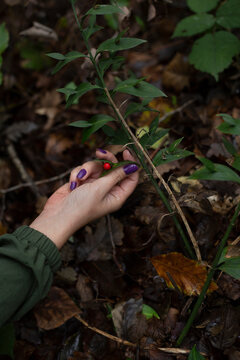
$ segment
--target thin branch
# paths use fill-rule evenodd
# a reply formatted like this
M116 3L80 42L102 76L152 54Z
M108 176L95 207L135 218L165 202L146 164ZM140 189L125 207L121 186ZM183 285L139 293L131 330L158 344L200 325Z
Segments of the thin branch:
M107 88L104 88L104 90L110 103L111 104L122 123L125 128L133 140L136 146L140 149L151 168L152 168L153 172L156 176L161 182L165 188L173 202L185 226L190 238L194 248L198 261L202 262L201 255L198 244L191 230L186 218L175 197L170 188L156 168L152 162L151 159L148 154L140 143L137 138L132 131L124 118L114 102Z
M12 142L8 141L7 147L7 151L9 155L9 156L17 169L23 181L24 181L27 183L31 183L31 189L34 194L38 197L40 196L40 192L39 191L33 182L31 178L25 169L25 168L17 153L15 148Z
M37 181L33 182L33 181L17 185L11 187L6 189L0 189L0 194L4 194L3 195L16 190L26 187L32 187L33 185L38 186L47 183L53 182L61 179L68 175L72 170L73 169L70 169L66 171L65 172L58 175L50 178Z
M112 247L112 251L113 259L116 265L121 273L124 273L122 266L120 265L116 256L116 249L114 240L113 235L112 228L111 219L109 214L106 215L107 219L107 222L109 235Z
M188 101L176 109L173 110L163 115L159 120L159 124L165 120L170 116L175 115L175 114L180 112L185 108L197 100L198 99L192 99Z
M136 344L112 335L95 327L91 326L79 315L75 315L75 318L79 321L85 326L89 329L109 339L118 343L127 346L134 347L136 348L140 344ZM185 349L173 348L169 348L153 347L156 349L161 351L165 353L180 355L180 354L185 355L190 353L190 350ZM148 347L145 347L141 350L148 350L153 349ZM206 353L202 355L206 356Z

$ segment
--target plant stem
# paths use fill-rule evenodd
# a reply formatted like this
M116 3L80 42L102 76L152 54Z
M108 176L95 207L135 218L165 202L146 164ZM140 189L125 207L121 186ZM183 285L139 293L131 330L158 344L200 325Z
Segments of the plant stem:
M115 111L120 120L122 125L126 130L128 134L132 139L135 145L146 160L152 169L154 173L163 185L168 193L176 208L185 226L190 238L194 248L198 261L200 262L202 261L200 252L199 247L195 238L192 232L184 214L177 201L173 193L168 185L160 174L157 169L154 165L151 159L148 154L142 146L137 138L133 133L119 110L113 100L107 88L104 88L106 94L110 103ZM187 240L186 236L185 239Z
M143 157L141 155L137 150L135 146L133 145L134 152L135 152L142 166L147 174L153 185L156 190L156 191L166 207L170 214L173 214L172 218L179 233L184 243L186 250L191 258L195 258L195 255L189 242L185 235L185 234L175 214L170 205L168 200L165 195L161 190L157 182L154 178L151 172L145 162Z
M190 316L186 324L177 341L177 346L180 346L182 342L188 333L189 330L194 320L203 301L208 288L212 280L214 274L217 269L217 266L223 250L227 242L230 233L239 214L240 210L240 203L239 203L231 220L218 248L217 253L214 260L212 264L212 267L208 274L208 275L201 292Z
M110 104L114 110L120 122L127 133L129 137L130 136L134 143L137 151L136 153L140 152L152 169L153 172L160 181L162 183L174 204L185 226L189 236L194 248L198 261L202 262L201 255L198 244L193 234L185 216L176 199L173 193L168 185L160 174L147 153L131 130L118 108L112 98L106 86L102 75L99 69L94 57L92 56L90 48L87 40L83 32L81 25L79 21L73 1L71 1L74 14L75 18L81 33L88 52L90 58L96 70L101 82L106 95ZM186 236L185 235L177 218L174 215L175 219L174 221L182 237L188 251L192 248L191 247ZM152 180L153 184L161 198L163 201L163 192L160 196L160 190L158 185L154 178L150 172L143 158L141 158L141 162L143 167L147 173L151 175ZM173 211L168 201L164 195L164 203L167 207L168 210L172 213ZM192 253L192 251L189 252Z

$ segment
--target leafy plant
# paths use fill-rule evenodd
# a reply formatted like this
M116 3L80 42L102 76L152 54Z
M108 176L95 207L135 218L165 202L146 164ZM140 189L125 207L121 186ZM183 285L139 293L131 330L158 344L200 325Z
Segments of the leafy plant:
M219 0L206 0L202 1L194 0L187 0L188 6L195 14L185 18L178 23L172 37L187 36L192 36L201 34L205 34L196 40L193 45L189 58L190 63L194 65L196 69L209 73L218 80L219 74L231 64L233 57L238 55L240 52L240 41L237 36L236 36L229 31L240 26L240 11L239 0L229 0L221 2L217 9L216 8L219 3ZM208 13L214 9L215 9L214 14Z
M5 23L2 23L0 26L0 85L2 84L2 80L3 76L1 70L3 60L2 55L4 51L5 51L8 46L9 40L9 33L6 28L5 25Z
M157 312L151 307L145 304L143 304L142 309L142 313L147 319L148 320L154 317L158 319L160 319L160 318Z
M196 346L197 345L194 345L188 357L188 360L205 360L205 358L197 351Z
M219 164L214 163L208 159L199 156L199 160L203 163L204 166L191 175L191 179L207 180L230 181L240 183L240 176L233 170L229 167L225 165ZM228 114L217 114L222 117L224 121L218 128L221 132L226 134L233 135L240 135L240 119L235 119ZM236 170L240 170L240 155L234 145L223 136L223 143L227 151L232 155L233 159L231 162L230 166L236 169Z
M91 61L96 71L97 77L94 83L86 82L71 88L67 86L58 90L66 96L66 106L69 107L90 91L94 90L98 92L98 100L109 105L113 108L115 114L114 118L104 113L93 116L90 120L80 120L69 125L83 128L82 141L84 142L97 130L102 129L107 136L109 143L131 144L129 146L135 153L141 165L147 173L154 185L156 190L170 212L174 213L167 199L164 194L160 189L157 182L154 178L145 160L146 159L153 171L162 182L172 198L178 210L184 219L184 216L179 206L170 189L156 169L157 163L165 163L191 155L193 153L177 148L182 139L175 141L166 151L168 156L165 159L163 153L156 154L155 165L151 160L147 152L148 148L164 136L165 136L168 130L159 130L158 125L158 117L155 118L147 133L138 140L136 136L129 127L125 119L131 114L143 111L148 110L147 104L154 98L163 96L167 96L160 89L146 82L144 78L136 78L132 73L128 78L124 79L116 78L116 83L114 89L110 91L107 88L104 79L106 72L117 65L121 66L124 58L118 55L117 52L133 48L145 43L145 40L125 36L127 30L124 30L113 37L102 42L98 47L95 54L92 53L89 43L90 38L95 32L99 31L103 28L96 23L97 16L102 15L104 16L118 14L122 12L122 8L115 4L107 5L97 5L84 14L79 21L76 12L75 5L75 1L71 0L72 5L76 20L86 47L86 53L82 53L75 51L66 54L54 53L47 54L52 58L59 60L53 71L55 73L63 68L67 63L80 58L86 58ZM124 93L141 99L139 101L130 103L123 115L116 105L114 100L118 93ZM173 218L183 240L186 248L190 256L194 258L194 253L177 217L173 214ZM193 239L189 225L188 231ZM200 260L200 253L198 250L198 257ZM182 220L187 224L186 219ZM116 123L115 127L112 126Z
M59 61L53 71L54 73L62 69L67 63L80 58L86 58L91 62L98 78L89 82L67 86L58 90L66 96L66 106L69 107L76 103L81 97L91 91L97 92L99 101L111 107L114 113L114 117L105 113L95 115L89 120L82 119L69 125L82 128L82 141L85 142L92 134L101 129L105 134L109 143L126 145L135 152L138 161L171 215L177 229L185 246L186 251L191 258L196 258L201 264L201 256L199 248L186 219L175 197L168 185L159 173L156 166L192 155L192 153L180 147L182 138L176 140L166 148L159 148L152 161L147 151L168 133L168 129L160 129L158 114L154 119L148 129L140 136L132 130L127 121L127 117L133 114L149 110L148 105L153 98L166 96L160 89L146 82L144 78L136 78L133 73L123 79L116 77L114 89L108 90L104 79L107 72L120 67L125 59L119 55L117 51L123 51L144 44L145 40L125 36L127 30L123 30L110 39L104 40L93 53L89 43L91 36L103 28L97 24L97 16L101 15L105 16L122 13L121 7L114 3L110 5L96 5L78 19L75 6L76 0L70 0L76 20L86 48L86 52L82 53L75 51L65 55L58 53L49 53L50 57ZM233 217L221 242L211 268L207 275L206 267L203 271L201 286L194 292L200 295L185 327L178 340L178 345L182 342L194 320L207 292L215 289L216 285L212 281L214 273L218 268L219 260L227 241L228 237L240 210L240 203L236 209ZM191 176L198 179L221 180L240 182L240 176L228 166L212 163L209 159L199 158L204 167ZM209 11L216 7L218 0L202 0L200 5L199 0L188 0L192 10L199 14ZM121 111L116 104L115 99L119 93L125 93L134 98L125 111ZM165 194L160 188L157 179L161 182L172 201L175 205L171 206ZM186 236L178 217L174 214L178 212L190 238ZM151 310L145 308L147 316L155 316ZM213 73L216 78L220 70L219 65ZM188 294L193 294L192 289L182 288ZM169 272L171 284L177 282ZM228 147L235 154L233 145L229 142ZM191 262L191 266L199 269L196 262ZM109 164L114 168L123 164L119 163L118 165ZM223 64L225 69L226 61L223 55ZM221 31L231 36L236 37L226 31ZM207 16L209 24L212 18ZM193 357L197 352L193 350Z

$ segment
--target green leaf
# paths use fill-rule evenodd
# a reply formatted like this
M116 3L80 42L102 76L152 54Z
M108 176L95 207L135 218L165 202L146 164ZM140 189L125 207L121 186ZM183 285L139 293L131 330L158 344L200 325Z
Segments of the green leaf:
M154 133L150 133L150 131L146 133L140 138L140 142L143 147L150 147L153 145L165 136L169 131L169 129L159 129Z
M152 111L149 109L141 103L131 102L127 107L126 111L125 112L124 117L126 118L134 113L146 111L148 111L146 110Z
M110 135L109 135L111 130L109 130L109 126L108 125L107 130L105 126L104 125L103 130L108 136L110 136L110 139L108 139L107 143L113 145L125 145L131 142L132 141L130 137L128 137L123 129L122 129L115 131L112 129L114 133L113 133Z
M224 113L219 113L221 114L217 114L217 116L221 116L225 122L226 121L228 124L235 125L235 120L231 115Z
M240 183L240 177L233 170L228 167L224 165L218 164L214 164L215 168L215 172L210 170L204 166L198 170L193 173L190 177L190 179L206 180L229 181Z
M174 152L178 145L182 142L183 138L183 137L176 140L169 146L169 150L168 151L170 152Z
M240 52L240 40L234 35L228 32L224 31L219 31L212 34L207 34L202 37L195 42L192 49L189 59L190 63L194 65L196 69L206 72L214 76L217 81L218 79L218 74L226 68L231 64L232 58Z
M234 147L232 143L228 141L224 136L222 139L222 140L226 149L231 155L235 155L237 152L236 148Z
M169 148L163 148L165 149L161 149L156 155L153 160L153 164L156 166L167 163L184 158L188 156L193 155L193 153L189 151L182 149L176 149L170 153Z
M218 262L218 265L221 265L224 261L225 263L226 258L225 257L227 253L228 249L228 247L225 247L222 252Z
M108 122L111 121L115 121L115 119L108 115L103 114L99 114L94 116L89 120L89 122L91 125L92 126L85 129L84 130L82 136L82 142L84 143L90 136L92 134L102 127Z
M198 157L198 158L205 166L210 172L215 172L216 170L215 164L210 160L206 158L202 157Z
M46 54L50 57L55 59L60 60L52 71L51 74L55 74L60 70L67 64L72 61L79 58L86 57L88 56L78 51L71 51L65 55L54 53Z
M156 319L160 319L160 318L157 312L151 307L145 304L143 304L142 309L142 313L146 318L148 320L154 317L158 318Z
M231 276L237 279L240 279L240 257L234 257L230 258L227 258L223 264L219 267L219 269L225 272Z
M166 97L166 95L158 88L153 85L148 83L149 82L142 81L138 83L134 86L127 83L127 81L124 81L119 84L118 84L114 90L122 93L126 93L135 96L145 98Z
M9 33L6 28L5 25L5 23L2 23L0 26L0 55L5 51L8 46L9 40Z
M114 137L116 133L114 129L110 126L106 125L105 124L102 128L103 132L109 137Z
M196 14L185 18L178 23L174 32L173 37L186 36L192 36L203 32L211 28L215 23L215 19L213 15L204 13L202 14Z
M114 14L107 14L105 15L104 16L104 17L108 26L112 28L113 30L117 31L119 26L117 18L118 17Z
M117 51L124 50L128 49L133 48L141 44L146 42L146 40L144 40L136 38L130 38L124 37L126 38L122 38L117 41L116 40L115 38L111 39L109 39L100 44L100 45L97 50L97 54L104 51Z
M76 121L69 124L69 126L79 127L83 128L87 127L91 127L93 125L87 121L83 120L78 120L80 121Z
M205 360L205 358L197 351L196 346L197 345L194 345L188 357L188 360Z
M87 40L95 33L100 30L103 29L104 29L104 27L97 25L91 27L89 26L85 29L83 31L84 36L86 39Z
M240 119L235 119L231 116L228 114L218 114L218 116L221 116L224 120L224 121L218 128L221 132L234 135L240 135Z
M240 4L239 0L229 0L227 1L222 3L222 4L218 9L216 13L216 22L220 25L228 29L235 28L239 28L240 26Z
M187 3L189 7L193 12L200 13L206 12L210 11L216 7L219 1L220 0L187 0Z
M13 360L14 358L14 352L15 334L14 327L12 323L11 323L7 325L6 325L1 328L0 329L0 355L5 355L11 357Z
M232 167L240 171L240 155L238 154L237 153L234 157L234 162L232 163Z
M119 13L123 13L122 9L117 6L111 5L96 5L95 7L89 10L86 14L87 15L101 15L110 14Z
M91 90L95 89L99 89L100 87L96 85L92 85L91 83L83 83L78 86L77 86L75 90L74 89L64 88L58 89L57 91L66 95L67 97L68 95L66 106L68 108L70 106L77 100L86 93Z
M51 58L58 60L65 60L65 56L63 54L59 53L47 53L46 55L50 57Z

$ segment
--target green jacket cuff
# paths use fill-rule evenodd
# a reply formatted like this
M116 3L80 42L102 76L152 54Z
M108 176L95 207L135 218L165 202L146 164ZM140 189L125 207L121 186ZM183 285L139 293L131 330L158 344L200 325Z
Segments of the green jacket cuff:
M46 236L40 232L27 226L20 226L13 234L19 241L23 241L29 243L30 246L34 246L38 248L44 255L45 256L52 271L55 272L60 268L61 264L61 259L59 251L53 242Z

